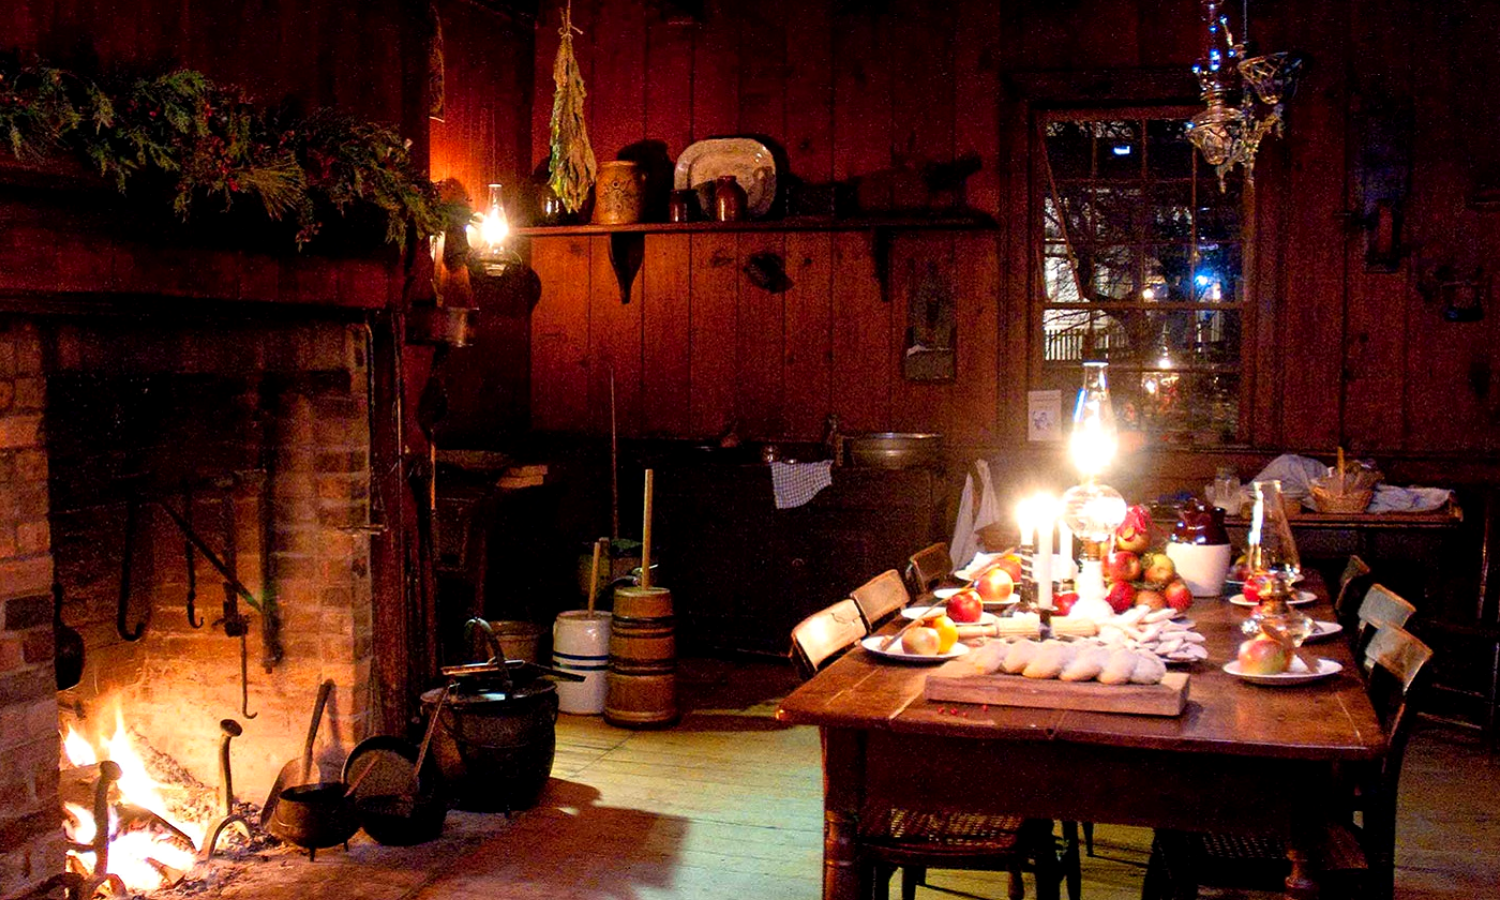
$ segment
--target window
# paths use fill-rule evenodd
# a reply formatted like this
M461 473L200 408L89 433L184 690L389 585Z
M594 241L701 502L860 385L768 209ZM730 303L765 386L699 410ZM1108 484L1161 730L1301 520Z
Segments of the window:
M1047 112L1039 121L1036 293L1042 334L1040 387L1060 388L1066 397L1077 390L1084 358L1109 361L1111 390L1121 424L1144 430L1169 443L1208 444L1235 441L1240 434L1244 302L1242 229L1247 205L1237 182L1221 193L1213 168L1203 164L1186 137L1185 122L1192 110L1160 109L1143 112Z

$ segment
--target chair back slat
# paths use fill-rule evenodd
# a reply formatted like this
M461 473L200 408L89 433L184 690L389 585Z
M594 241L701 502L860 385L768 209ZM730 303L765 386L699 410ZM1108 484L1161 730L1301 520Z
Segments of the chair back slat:
M1358 620L1354 640L1355 657L1360 659L1364 671L1368 674L1372 662L1367 653L1368 646L1378 628L1385 625L1404 627L1416 610L1413 605L1383 585L1375 584L1369 588L1360 604L1357 616Z
M872 632L890 616L910 602L911 597L901 576L896 570L890 569L871 579L853 591L852 595L868 629Z
M1377 784L1367 785L1367 825L1373 824L1369 818L1373 811L1383 816L1383 826L1393 830L1399 775L1415 714L1415 703L1427 678L1427 665L1434 653L1425 643L1397 625L1385 624L1377 628L1366 651L1371 671L1365 688L1387 734L1388 748L1381 762ZM1377 809L1377 799L1385 808Z
M923 549L909 557L909 572L915 593L924 593L932 590L952 573L952 563L948 543L939 541Z
M1339 590L1334 602L1336 617L1345 626L1352 625L1356 614L1356 600L1362 596L1373 573L1369 565L1359 555L1351 555L1339 579Z
M868 633L864 620L856 603L851 599L844 599L807 617L792 629L792 655L804 677L809 677Z

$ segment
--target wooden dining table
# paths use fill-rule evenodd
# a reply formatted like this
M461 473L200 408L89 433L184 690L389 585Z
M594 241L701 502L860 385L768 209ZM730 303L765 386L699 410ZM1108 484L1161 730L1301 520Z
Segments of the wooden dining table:
M1377 760L1386 749L1386 737L1367 696L1344 635L1302 647L1301 654L1340 662L1342 671L1322 680L1294 686L1260 686L1223 672L1243 637L1238 629L1251 611L1219 598L1198 598L1188 613L1206 639L1209 658L1189 666L1189 698L1181 716L1167 717L940 702L924 700L924 683L932 667L888 662L856 647L792 692L777 710L781 722L816 725L823 735L824 809L824 900L867 898L874 870L859 857L861 811L889 808L935 809L1206 831L1278 834L1286 838L1291 868L1285 895L1292 900L1312 900L1318 892L1313 852L1326 823L1348 807L1335 770ZM1315 577L1300 586L1316 592L1319 601L1302 609L1321 621L1334 618L1325 586Z

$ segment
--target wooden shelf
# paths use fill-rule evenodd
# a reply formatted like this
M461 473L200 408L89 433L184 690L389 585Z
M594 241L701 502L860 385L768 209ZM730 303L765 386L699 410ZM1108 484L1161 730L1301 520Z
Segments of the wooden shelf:
M854 218L804 217L770 220L752 220L733 222L699 221L684 223L640 223L616 225L571 225L527 227L515 229L514 234L524 237L589 236L599 235L668 233L833 231L968 230L997 229L994 219L982 216L959 216L925 217L910 216L906 217L860 217Z
M620 290L621 303L628 303L632 285L643 261L646 234L832 232L869 232L883 299L888 299L888 258L892 235L899 231L973 230L999 230L993 218L978 215L960 216L861 217L857 218L807 217L732 222L702 221L683 223L639 223L620 225L570 225L518 228L513 233L519 237L534 238L592 236L608 236L610 240L610 259Z

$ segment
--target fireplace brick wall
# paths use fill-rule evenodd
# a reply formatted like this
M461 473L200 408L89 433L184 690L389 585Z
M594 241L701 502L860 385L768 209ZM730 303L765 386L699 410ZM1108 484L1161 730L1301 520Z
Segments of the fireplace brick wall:
M49 548L47 479L48 472L42 432L43 388L41 343L35 324L19 319L0 318L0 896L15 896L62 870L62 835L59 829L57 707L54 679L51 584L53 564Z
M64 707L82 709L88 729L113 728L112 702L120 701L128 726L206 785L218 783L219 719L239 720L245 735L234 746L234 780L239 798L259 802L283 761L299 756L317 686L326 679L336 684L320 733L318 759L324 776L335 778L344 754L371 731L372 605L370 542L382 510L372 508L367 353L362 326L312 315L250 321L217 318L210 312L193 321L50 322L46 334L49 388L47 424L56 563L66 594L64 618L84 635L88 651L83 685L63 695ZM195 552L196 609L205 626L189 626L185 606L189 583L183 534L157 505L139 506L133 546L128 624L147 623L139 641L124 641L116 631L127 496L156 496L185 511L184 482L193 483L192 526L221 558L228 552L225 501L231 504L237 575L255 597L273 596L279 613L280 660L266 659L266 618L239 601L248 617L249 718L242 707L239 642L214 625L224 604L223 576Z

